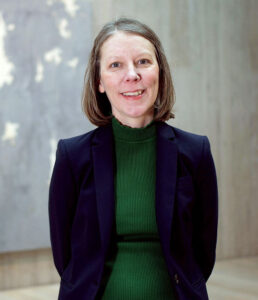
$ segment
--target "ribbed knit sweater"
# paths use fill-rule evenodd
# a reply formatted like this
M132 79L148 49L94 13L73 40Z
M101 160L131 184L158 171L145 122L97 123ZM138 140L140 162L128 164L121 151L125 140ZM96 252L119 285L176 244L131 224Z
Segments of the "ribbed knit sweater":
M173 292L171 280L169 276L162 251L157 228L155 210L155 185L156 163L156 129L154 121L143 128L132 128L122 125L113 117L112 122L115 143L116 163L115 182L116 212L116 233L115 246L113 249L113 256L105 264L105 270L102 283L102 294L100 298L103 300L162 300L175 299Z

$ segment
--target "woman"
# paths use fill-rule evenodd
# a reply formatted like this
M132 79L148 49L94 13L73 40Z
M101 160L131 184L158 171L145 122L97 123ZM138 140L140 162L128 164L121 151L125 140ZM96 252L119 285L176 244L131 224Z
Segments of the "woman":
M54 261L61 278L59 300L124 299L159 299L200 300L208 299L205 283L209 277L214 266L217 229L217 189L215 169L207 137L192 134L170 126L163 122L174 116L171 112L174 102L174 91L168 64L158 37L151 29L136 20L120 19L105 25L96 38L86 72L83 99L83 108L90 121L99 128L80 136L58 141L56 160L51 181L49 199L50 232Z

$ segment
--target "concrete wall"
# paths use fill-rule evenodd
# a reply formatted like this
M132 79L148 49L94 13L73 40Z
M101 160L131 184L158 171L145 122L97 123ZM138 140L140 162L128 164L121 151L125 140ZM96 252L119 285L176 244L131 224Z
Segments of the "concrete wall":
M27 249L49 246L47 215L47 183L52 165L56 141L60 138L82 133L92 127L83 117L80 111L80 96L86 59L91 45L91 39L105 22L121 16L134 17L150 25L160 36L170 63L176 90L177 100L175 108L176 118L170 124L195 133L204 134L209 137L216 165L219 185L220 206L219 235L217 255L220 259L258 254L257 218L258 204L257 200L258 188L257 134L258 66L258 2L254 0L205 0L193 1L189 0L137 1L102 0L86 1L37 1L37 5L30 1L13 1L9 2L0 0L0 60L5 63L5 75L0 74L0 134L1 138L0 145L0 251ZM1 262L7 264L17 260L27 264L29 270L35 270L39 256L52 262L50 252L26 252L0 255ZM0 278L5 276L5 283L0 288L16 286L10 274L4 274L0 267ZM31 284L47 282L43 277L35 279L31 272ZM59 51L45 55L57 47L62 49L62 60L59 64ZM71 3L79 6L74 16ZM68 19L68 25L61 25L61 19ZM4 21L5 31L1 28ZM54 272L52 266L48 272ZM74 59L78 56L78 64Z
M34 249L42 247L50 247L47 208L49 180L55 158L56 144L59 139L80 134L92 128L81 112L80 101L84 72L91 43L92 27L92 17L91 4L86 1L6 1L0 0L0 100L1 104L0 115L0 211L0 252Z

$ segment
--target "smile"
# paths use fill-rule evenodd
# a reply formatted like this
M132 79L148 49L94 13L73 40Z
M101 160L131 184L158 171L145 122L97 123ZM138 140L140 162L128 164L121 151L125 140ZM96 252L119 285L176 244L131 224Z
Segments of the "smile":
M122 93L122 95L127 96L137 96L142 94L144 90L137 90L139 91L129 92Z

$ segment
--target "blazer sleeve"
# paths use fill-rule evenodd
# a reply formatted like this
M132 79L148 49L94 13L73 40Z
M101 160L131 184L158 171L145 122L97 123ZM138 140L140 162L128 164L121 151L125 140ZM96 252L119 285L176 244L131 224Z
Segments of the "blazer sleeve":
M56 155L56 159L50 183L49 194L49 201L48 206L49 212L50 238L54 262L59 275L61 276L69 262L71 255L71 243L70 236L76 200L76 194L75 181L69 163L65 146L62 140L60 140L57 147Z
M194 217L194 237L193 241L195 254L199 265L206 281L207 281L214 267L216 255L217 232L218 220L218 196L216 172L208 138L203 136L202 157L198 169L197 180L196 203Z

